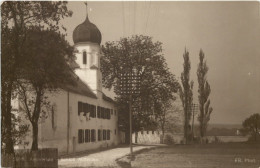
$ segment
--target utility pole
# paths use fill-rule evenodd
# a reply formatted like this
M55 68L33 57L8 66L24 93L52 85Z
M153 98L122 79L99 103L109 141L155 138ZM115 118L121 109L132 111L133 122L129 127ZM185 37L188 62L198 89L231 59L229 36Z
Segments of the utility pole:
M130 140L129 138L130 146L130 152L131 156L133 156L133 152L132 137L132 100L133 99L132 96L135 95L140 94L140 76L136 71L135 69L131 69L130 72L122 73L120 77L121 77L120 82L120 92L122 97L124 97L128 96L129 112L129 124Z
M131 157L133 153L132 138L132 94L130 94L129 97L129 113L130 127L130 151Z

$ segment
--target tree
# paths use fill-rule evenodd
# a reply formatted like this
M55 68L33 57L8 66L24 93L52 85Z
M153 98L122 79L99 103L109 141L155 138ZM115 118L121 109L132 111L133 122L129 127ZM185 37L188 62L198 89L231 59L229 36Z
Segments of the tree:
M249 134L250 135L254 138L254 141L256 141L260 139L260 114L258 113L251 115L250 117L244 120L242 126L243 124L243 127L242 132L247 135Z
M156 123L153 116L158 112L154 110L154 99L160 99L163 95L168 100L174 98L173 93L177 91L178 85L173 74L169 70L162 53L162 44L159 42L153 42L151 37L147 36L138 35L126 38L122 38L118 41L112 42L106 42L104 46L102 46L102 51L104 56L101 60L101 69L103 77L103 85L107 88L111 89L113 87L116 94L116 99L119 105L120 115L119 124L122 130L126 131L126 135L129 135L129 109L128 105L129 97L122 95L120 91L123 89L120 87L121 75L133 72L134 69L140 78L140 93L133 96L133 131L137 132L143 128L147 128L154 129L154 125ZM161 92L165 94L157 94ZM130 138L126 137L126 141Z
M24 46L27 50L23 52L26 54L24 63L23 67L23 77L18 81L19 87L19 95L24 107L26 113L28 118L32 125L33 135L32 150L38 150L38 122L41 115L46 113L44 107L48 108L49 104L48 99L48 93L57 91L57 89L67 84L74 84L73 79L72 70L68 63L74 58L73 53L73 48L65 39L64 35L59 34L54 31L50 30L42 30L36 27L29 30Z
M158 123L158 125L162 132L162 137L161 135L162 141L163 144L164 142L164 136L166 131L169 132L173 133L179 129L178 124L179 120L178 115L179 117L179 111L180 111L178 107L177 106L172 104L173 103L172 101L168 101L168 103L159 104L155 104L155 110L157 111L156 116Z
M2 76L1 85L2 89L1 96L1 119L2 123L1 128L5 137L1 137L4 141L5 147L5 153L14 153L11 128L12 124L11 114L12 108L11 104L11 100L17 85L16 82L21 75L20 70L22 69L21 65L24 60L22 57L24 49L24 42L27 35L26 31L29 27L34 26L42 27L51 29L55 31L59 30L60 27L63 27L59 24L61 18L67 17L72 15L72 12L68 10L66 6L68 2L57 2L51 1L47 2L35 1L36 2L28 1L7 1L2 3L1 8L1 29L2 27L1 36L2 34L1 43L1 47L2 51L1 56L2 59L1 64L2 69L1 78Z
M210 116L214 108L210 107L210 101L209 97L211 90L210 86L206 78L206 75L208 71L208 66L206 65L206 61L204 61L204 54L202 50L200 50L199 57L200 62L199 62L197 71L198 83L198 90L199 96L198 94L199 104L199 108L200 112L198 117L199 125L199 129L201 138L203 138L206 133L207 125L210 119Z
M186 143L188 143L189 129L189 125L191 117L191 111L190 109L192 105L193 97L193 90L192 92L193 86L193 81L190 81L190 71L191 67L189 57L189 52L185 50L185 51L183 55L184 60L183 67L184 69L182 73L181 72L181 77L182 87L179 88L180 98L182 102L184 113L184 136Z

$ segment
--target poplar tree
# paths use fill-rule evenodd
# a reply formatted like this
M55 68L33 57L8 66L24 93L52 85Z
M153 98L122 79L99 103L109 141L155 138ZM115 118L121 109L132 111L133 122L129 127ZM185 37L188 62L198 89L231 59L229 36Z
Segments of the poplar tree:
M203 59L205 58L204 53L201 49L200 51L199 56L199 62L197 71L198 85L198 90L199 96L198 94L199 104L199 108L200 112L198 118L199 123L199 127L200 137L202 138L205 136L208 123L210 119L210 116L213 110L213 109L210 105L210 101L209 96L211 92L211 89L209 84L207 80L207 75L206 77L209 68L208 67L205 60Z
M180 98L182 102L184 114L184 135L185 143L188 143L189 133L189 129L190 125L189 125L191 117L191 110L190 110L193 100L193 90L192 92L193 86L193 81L190 81L190 70L191 68L189 56L189 52L185 49L185 51L183 55L184 60L183 67L184 68L182 73L181 74L181 80L182 86L181 86L179 91L180 95Z

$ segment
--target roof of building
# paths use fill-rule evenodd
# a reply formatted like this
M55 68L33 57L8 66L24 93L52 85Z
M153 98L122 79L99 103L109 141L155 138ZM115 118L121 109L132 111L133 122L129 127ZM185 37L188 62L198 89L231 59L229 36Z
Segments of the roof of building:
M89 20L88 16L87 14L85 21L77 26L74 30L73 33L73 38L74 44L76 44L82 42L90 42L95 43L100 45L101 41L102 38L101 33L95 24L91 23Z
M115 101L111 98L107 96L103 93L102 92L102 96L103 100L113 103L115 103Z
M70 84L62 85L61 88L68 91L78 94L93 98L97 99L97 96L95 94L88 85L84 82L73 72L72 71L73 80L73 84ZM111 98L107 96L103 93L102 94L102 99L106 101L111 103L115 103L115 101Z
M97 99L96 95L93 92L88 85L83 82L76 74L72 73L73 79L73 84L70 84L62 85L61 88L68 91L82 95L93 98Z

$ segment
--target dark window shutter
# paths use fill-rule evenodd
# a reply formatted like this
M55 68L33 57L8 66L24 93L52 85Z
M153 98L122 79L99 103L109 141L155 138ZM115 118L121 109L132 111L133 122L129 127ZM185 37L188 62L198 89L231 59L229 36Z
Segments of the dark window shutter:
M81 143L82 136L81 138L82 133L80 132L83 131L79 129L78 132L78 143Z
M103 140L106 140L106 130L103 130Z
M110 109L107 109L107 119L110 119Z
M101 116L101 110L99 105L97 108L97 117L100 118Z
M87 107L88 105L89 104L85 103L84 102L83 107L84 116L86 116L87 111Z
M104 119L104 109L105 108L101 107L101 118Z
M83 112L83 106L82 108L83 104L82 102L78 102L78 115L80 115L80 112Z
M95 142L95 138L96 134L95 136L95 130L93 128L91 131L91 142Z
M98 141L101 141L102 140L101 136L102 138L102 132L99 128L98 133Z
M107 140L110 140L110 130L107 130Z

